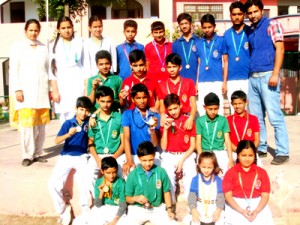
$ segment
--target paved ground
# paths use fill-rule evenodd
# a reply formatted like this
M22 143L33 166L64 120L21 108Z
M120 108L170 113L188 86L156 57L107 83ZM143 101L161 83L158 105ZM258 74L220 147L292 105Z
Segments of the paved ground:
M55 146L54 141L55 136L60 126L58 121L52 121L48 127L45 145L45 155L49 162L45 164L35 163L27 168L21 167L21 155L19 135L18 131L11 128L7 125L0 125L0 194L0 214L32 215L49 216L55 216L54 211L47 187L47 182L60 150L60 146ZM272 191L269 204L273 213L276 225L300 225L300 194L299 196L300 181L300 116L288 116L286 118L290 142L290 162L281 166L276 166L270 165L272 158L274 143L273 130L269 128L269 137L270 153L267 158L263 159L264 168L268 171L272 185ZM186 211L185 204L180 205L180 211ZM79 197L75 194L74 198Z

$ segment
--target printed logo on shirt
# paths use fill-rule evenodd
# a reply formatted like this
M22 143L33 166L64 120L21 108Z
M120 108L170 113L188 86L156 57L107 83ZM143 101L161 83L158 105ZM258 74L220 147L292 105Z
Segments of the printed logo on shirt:
M157 180L156 183L156 189L161 189L162 184L161 180Z
M255 189L260 189L261 185L261 181L259 180L257 180L255 185Z
M247 130L247 136L250 137L252 136L252 130L253 129L249 128Z
M111 138L116 138L118 133L117 132L116 130L113 130L111 136L113 137Z
M218 131L217 136L219 138L221 138L223 134L223 132L222 131Z
M196 50L196 45L193 45L192 47L192 51L195 52L196 52L197 48Z
M250 43L246 42L244 44L244 49L247 50L249 49L249 44Z
M184 94L182 96L182 101L185 102L187 101L187 96L188 95Z
M213 53L213 55L216 59L217 58L219 54L218 51L219 50L215 50Z
M184 137L184 142L187 143L189 142L189 137L190 136L186 135Z

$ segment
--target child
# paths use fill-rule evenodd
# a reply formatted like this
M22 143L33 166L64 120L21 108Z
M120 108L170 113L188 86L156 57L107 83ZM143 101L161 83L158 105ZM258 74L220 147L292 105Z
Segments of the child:
M172 53L172 43L167 41L165 38L165 28L164 23L159 21L156 21L151 24L151 33L154 39L152 42L148 43L145 47L146 63L148 74L150 77L159 83L160 81L167 80L169 76L168 75L166 68L165 61L166 56Z
M84 64L85 74L86 78L89 78L97 74L99 70L99 68L97 68L97 60L95 65L94 61L97 52L101 50L105 50L109 52L111 55L112 60L111 61L111 67L110 72L113 73L117 71L117 55L115 46L111 38L102 36L103 28L103 24L102 19L98 16L94 15L89 18L89 22L88 23L89 27L89 31L91 35L91 37L84 42Z
M129 55L132 50L136 50L136 49L144 51L144 47L142 44L138 43L135 41L135 37L137 33L138 24L133 20L126 20L124 23L123 27L124 27L123 33L124 33L126 39L124 43L121 44L116 47L117 55L117 59L119 76L124 80L131 75L131 70L129 60Z
M181 75L186 78L189 78L193 80L196 85L198 83L197 70L198 72L199 57L197 51L197 42L199 42L199 37L195 36L192 31L192 17L190 14L186 13L182 13L178 15L177 20L181 33L182 31L182 36L178 39L172 44L172 51L173 53L177 53L183 59L183 66L181 71Z
M124 180L117 176L118 167L118 163L114 157L110 156L102 159L101 170L103 177L97 179L96 183L94 187L95 191L95 196L94 206L89 216L87 217L76 218L72 224L75 225L80 225L84 224L95 225L118 224L122 224L123 216L126 210L125 191L125 184Z
M225 211L226 224L237 225L243 224L244 225L259 225L266 224L270 225L274 224L271 211L267 205L269 199L270 189L270 181L267 172L263 169L257 166L256 163L257 158L256 156L257 150L253 142L248 140L241 140L238 144L236 149L237 157L236 165L226 172L223 182L223 190L225 194L225 199L227 203Z
M181 109L182 113L189 115L189 119L185 121L183 128L188 130L192 129L197 110L196 101L196 91L194 82L188 78L182 78L179 73L182 68L181 63L181 59L179 55L174 53L170 53L166 58L167 69L169 74L169 79L160 83L159 84L158 98L160 101L160 112L162 115L162 124L164 121L164 117L166 110L164 106L163 101L166 95L173 93L177 94L180 99L182 108Z
M126 158L126 162L123 166L123 172L126 176L132 167L134 167L138 163L137 154L138 145L144 141L151 141L155 147L158 145L159 121L159 114L150 111L148 105L149 93L147 87L143 84L137 84L132 87L131 92L131 98L136 108L128 110L125 110L122 116L122 122L124 137L124 146Z
M53 45L51 48L52 50L50 57L51 58L51 62L50 79L52 84L53 92L52 91L53 100L55 103L55 112L59 114L61 124L63 124L65 120L73 118L75 114L74 109L74 104L77 98L83 95L84 86L83 63L83 46L81 38L74 38L74 34L73 23L69 17L61 17L57 23L57 36Z
M95 103L95 94L99 88L99 87L103 86L107 86L113 89L114 94L113 99L113 103L112 108L115 112L116 111L120 108L119 99L119 94L121 89L122 83L122 79L117 75L113 75L110 73L112 62L111 54L107 51L106 50L102 50L97 52L95 58L96 58L96 62L98 69L98 74L88 79L87 86L87 94L93 103ZM96 102L94 111L99 108L99 104Z
M196 122L196 134L197 132L196 141L196 148L199 156L202 151L207 151L214 152L216 156L221 169L222 169L223 177L229 167L234 165L232 155L231 144L229 136L229 132L230 132L228 123L225 117L218 114L220 102L219 98L216 94L212 92L205 96L204 101L204 108L207 114L198 118ZM224 142L227 150L227 152L224 148Z
M194 152L195 148L195 141L196 133L195 124L193 124L192 129L188 130L184 129L185 122L189 117L182 114L181 109L181 104L178 95L174 94L168 94L164 99L164 104L168 114L168 116L165 122L161 128L162 137L161 140L161 147L164 152L161 154L162 162L162 167L166 169L171 182L171 193L173 202L175 202L175 194L176 190L175 181L176 177L180 177L181 173L183 176L183 181L186 200L191 182L192 178L196 175L195 166L195 156Z
M191 185L188 199L188 203L191 210L191 216L187 216L184 220L186 224L190 224L191 220L193 225L200 224L209 224L224 225L224 214L223 210L225 205L225 200L224 195L222 189L222 180L218 175L221 170L219 167L216 156L213 152L202 152L198 159L198 163L197 170L199 174L193 178Z
M159 104L158 99L156 102L156 94L157 82L149 77L147 74L146 63L145 55L143 51L139 50L133 50L129 55L129 59L132 72L133 72L132 75L125 79L122 85L122 87L121 91L119 95L120 101L121 106L126 108L127 109L132 109L135 107L132 101L131 100L130 92L133 86L136 84L142 83L146 85L148 89L149 93L149 106L153 112L157 112L159 107Z
M126 182L125 193L127 203L129 204L127 218L128 222L126 224L136 225L137 224L143 224L148 221L152 224L156 225L165 224L173 224L174 214L172 208L172 201L170 191L170 180L165 170L159 166L154 164L155 154L155 148L151 142L146 141L139 144L137 152L140 163L129 175Z
M64 201L62 190L69 174L72 169L76 169L75 177L78 182L80 194L80 201L83 213L84 212L88 211L89 196L88 189L86 184L87 160L88 134L87 135L88 127L88 117L92 104L89 98L84 96L77 99L76 106L76 115L74 118L65 121L57 135L54 143L59 144L65 142L59 158L52 172L52 174L49 180L49 189L54 205L56 212L60 214L60 221L64 224L69 224L71 219L71 206Z
M90 175L92 179L90 184L94 187L95 181L97 178L101 167L101 163L103 158L108 156L112 156L117 159L117 160L121 167L122 164L123 166L124 158L122 154L124 150L123 134L123 130L121 124L121 119L122 117L120 113L112 111L113 98L114 94L113 90L110 88L105 86L101 86L96 94L96 100L100 107L92 116L95 120L95 126L91 126L88 131L89 141L88 140L89 151L92 157L88 161L89 167L92 171ZM120 166L119 175L120 176L122 175Z
M201 19L201 26L204 33L204 37L198 43L197 49L200 59L200 71L198 83L198 88L199 92L198 99L199 111L200 115L204 115L205 113L204 109L202 108L204 96L213 90L217 95L221 101L220 100L220 105L223 106L223 95L227 93L227 73L228 71L226 57L221 56L224 54L223 37L218 36L215 32L215 18L210 14L205 14ZM223 116L223 107L219 108L219 114ZM222 70L222 57L223 57L223 63L224 70Z

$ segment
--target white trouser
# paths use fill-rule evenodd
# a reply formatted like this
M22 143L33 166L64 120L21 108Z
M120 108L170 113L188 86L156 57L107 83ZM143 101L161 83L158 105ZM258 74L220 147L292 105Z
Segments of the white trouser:
M75 112L67 112L65 113L60 113L59 116L60 123L61 125L67 120L71 119L75 116Z
M101 168L98 167L96 161L92 155L91 154L88 160L88 174L87 174L89 181L90 190L94 198L95 183L98 177L99 177L99 173ZM122 167L125 161L125 155L123 154L116 159L118 164L118 176L121 177L122 177ZM113 155L111 154L98 154L99 157L103 159L103 158L108 157Z
M45 139L45 133L46 125L36 125L38 126L30 127L20 127L21 142L22 156L23 159L29 159L31 160L38 157L42 155L43 151L43 147Z
M173 154L168 152L164 152L161 154L162 162L162 167L166 170L168 175L170 179L171 186L171 190L172 202L175 203L176 201L175 195L176 189L176 176L175 171L179 162L182 158L184 154ZM185 161L183 165L183 178L182 178L184 189L184 196L186 200L188 196L192 179L197 174L196 169L196 165L195 160L196 154L192 153Z
M184 217L183 222L184 224L193 225L200 225L200 223L196 223L192 221L192 216L193 215L189 214ZM215 225L224 225L225 221L224 214L225 216L225 212L222 210L219 220L215 222ZM201 208L203 209L199 209L199 207L197 207L198 212L201 213L199 212L204 212L203 207ZM215 212L213 211L209 213L211 213L211 214ZM202 218L201 215L200 218ZM213 220L209 221L212 222L212 221ZM205 222L208 223L210 222Z
M199 82L198 85L198 99L197 108L200 115L201 116L205 115L204 103L204 97L211 92L215 93L219 98L220 100L220 105L218 113L219 115L223 115L224 110L223 107L224 107L223 102L223 97L221 87L222 89L222 84L223 82L218 81L216 82Z
M49 180L48 186L50 194L52 198L56 212L60 214L65 210L66 204L64 200L62 191L69 174L72 169L76 169L75 178L76 179L80 194L80 203L82 207L88 206L89 202L89 194L87 178L87 154L84 154L80 156L61 155L53 169L52 174Z
M165 204L161 204L160 206L151 208L149 209L145 209L145 208L133 205L129 205L128 207L128 211L125 224L129 225L141 225L148 221L149 222L153 225L169 225L178 224L174 220L170 220L168 216L167 212L165 208Z
M273 220L271 211L268 205L265 206L263 210L259 213L257 215L254 221L250 222L241 214L235 210L230 207L230 206L226 204L225 207L225 224L228 225L274 225L274 221ZM244 209L248 206L247 203L246 199L242 198L234 198L234 199L239 206ZM262 198L253 198L255 199L251 199L250 206L251 210L255 210L258 205L261 199Z
M227 96L230 103L231 101L231 97L232 93L238 90L241 90L246 93L247 97L248 95L248 79L246 80L231 80L227 81ZM234 112L234 110L232 106L230 106L231 108L231 114L235 113Z

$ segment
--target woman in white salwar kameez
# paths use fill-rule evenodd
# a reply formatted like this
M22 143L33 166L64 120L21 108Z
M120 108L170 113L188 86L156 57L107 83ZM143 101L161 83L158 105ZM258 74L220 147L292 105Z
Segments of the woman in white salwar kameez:
M57 29L58 33L53 45L50 47L51 53L51 67L50 78L54 85L52 95L54 103L55 113L59 114L61 125L66 120L73 118L75 114L75 106L77 98L83 95L84 87L83 57L83 43L81 38L74 37L73 23L69 17L63 17L58 20L57 25Z
M256 157L257 149L252 141L241 140L238 144L236 152L237 152L237 164L228 170L223 179L223 191L225 194L225 199L227 204L225 207L225 225L273 225L274 223L272 218L272 214L267 204L269 199L270 189L270 181L267 172L262 168L256 165L257 158Z
M21 134L22 162L22 166L28 166L35 162L40 162L44 163L48 161L42 156L43 150L43 146L45 139L45 125L50 122L49 107L50 109L49 98L49 91L48 84L49 80L48 73L48 55L47 48L44 44L37 40L41 27L39 22L34 19L29 19L25 25L25 31L26 39L17 43L12 47L10 57L10 94L14 107L13 111L11 113L12 117L12 121L17 123Z

